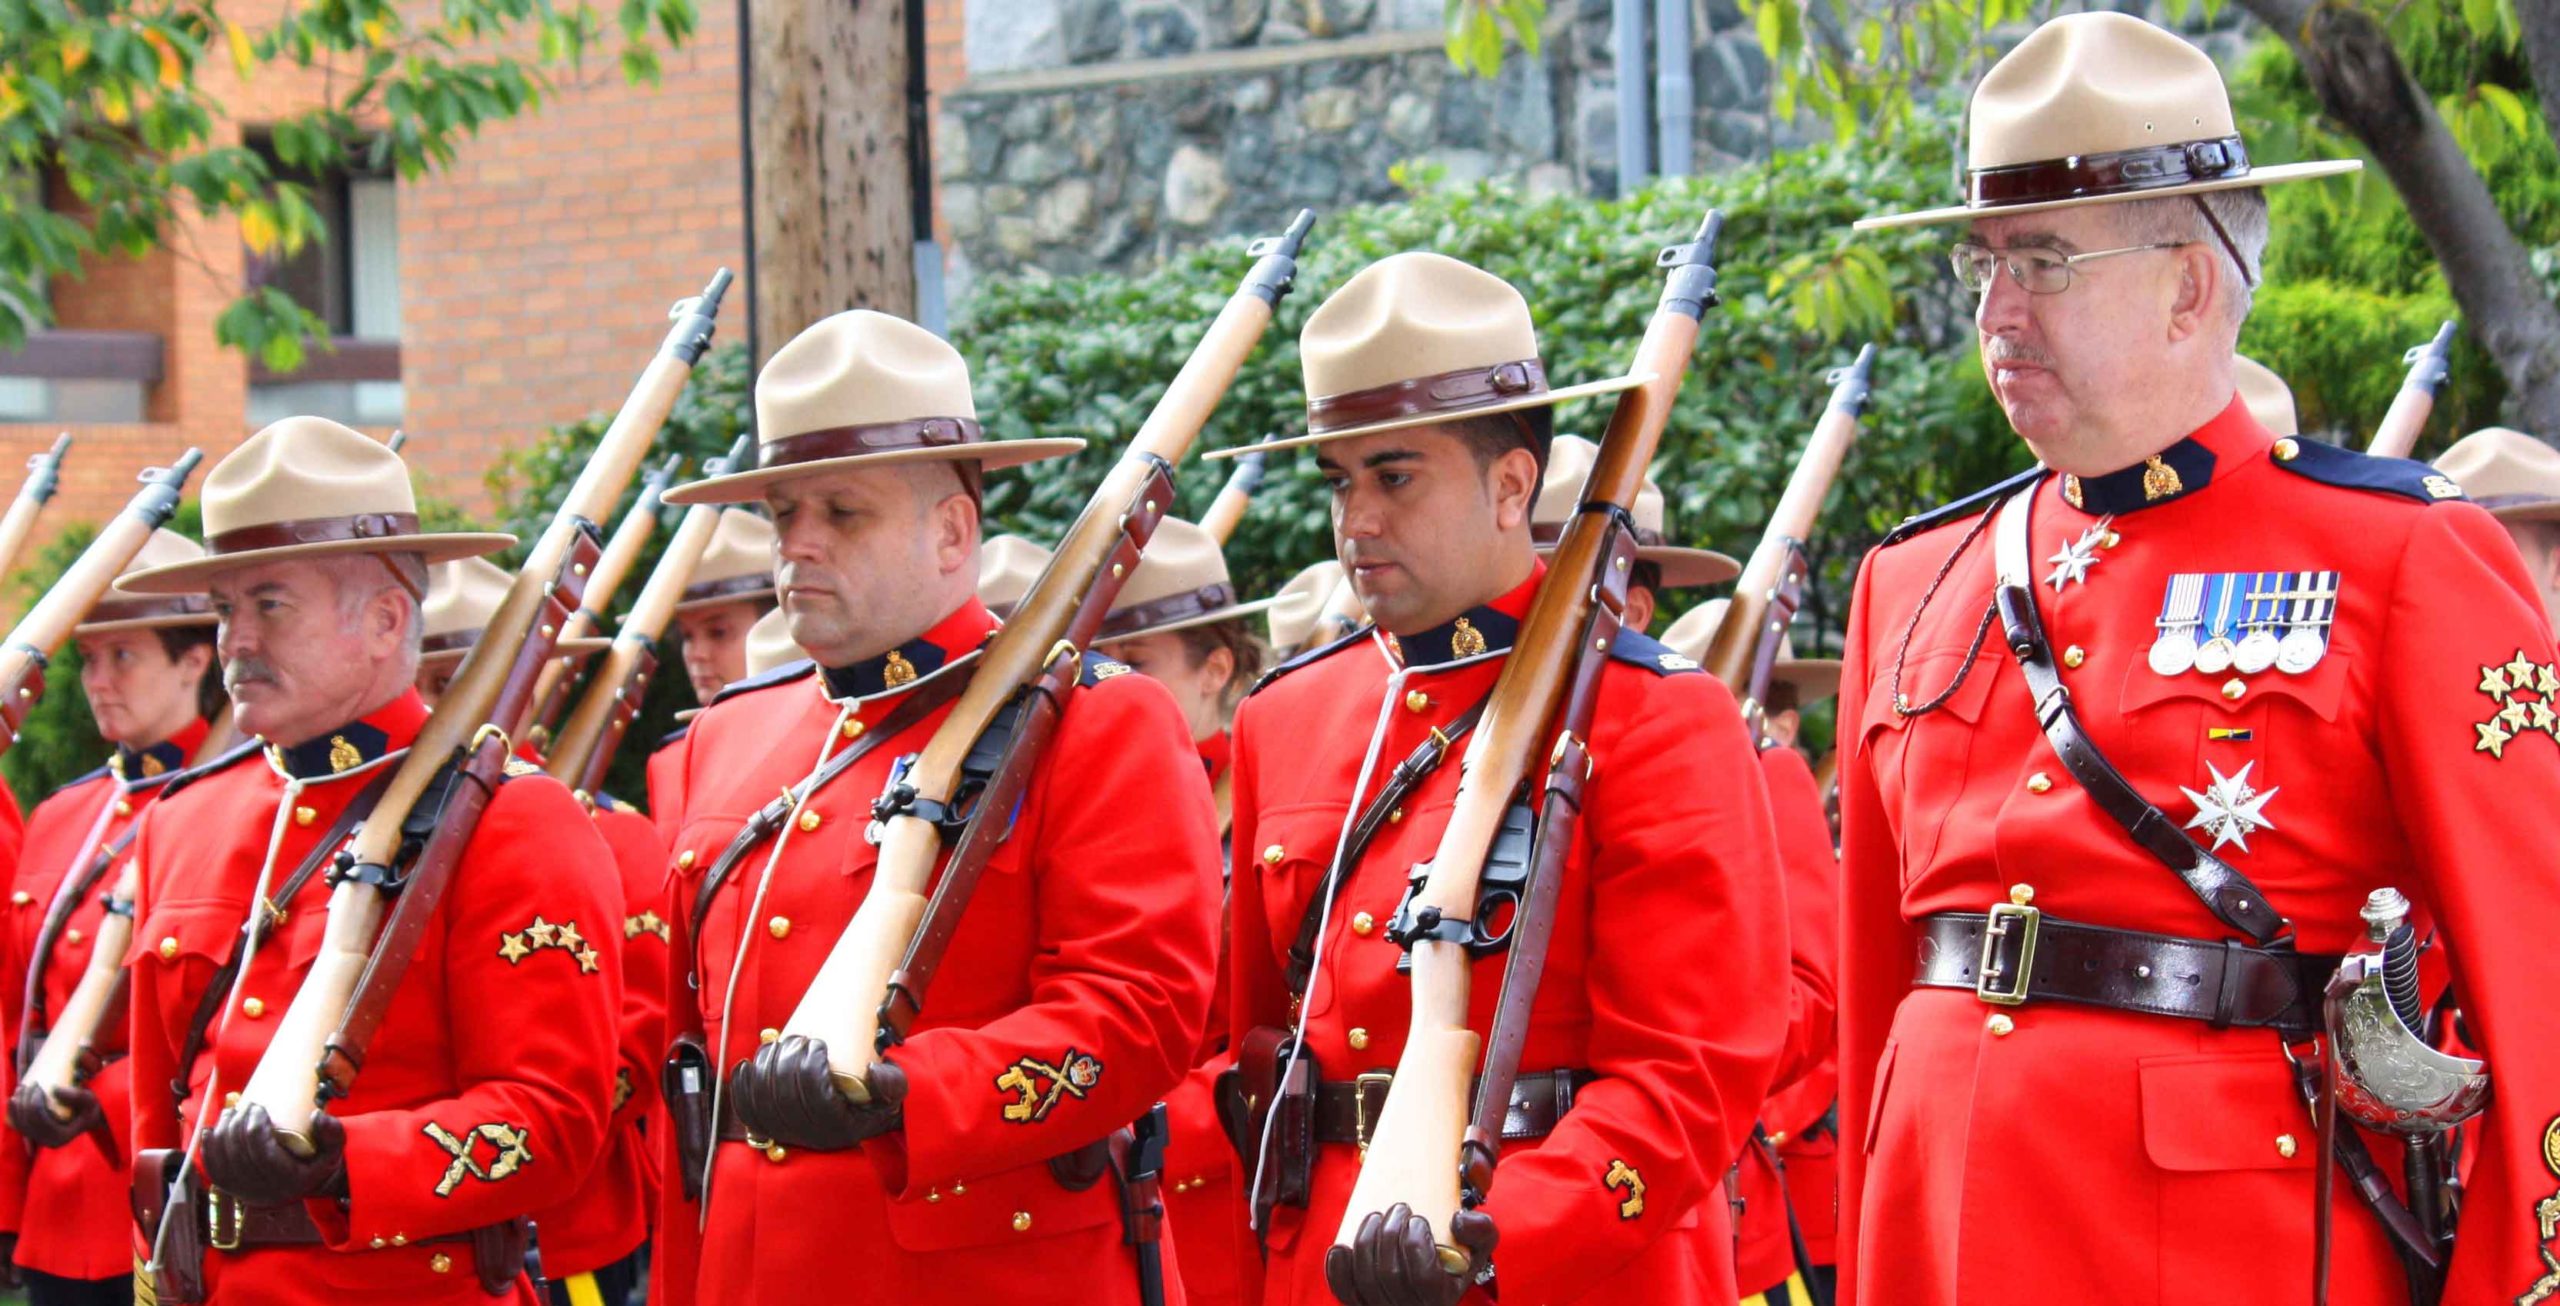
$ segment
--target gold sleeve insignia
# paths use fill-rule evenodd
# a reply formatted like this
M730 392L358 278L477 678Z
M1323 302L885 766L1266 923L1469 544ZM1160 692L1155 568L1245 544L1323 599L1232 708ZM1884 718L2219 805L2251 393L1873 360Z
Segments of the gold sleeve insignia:
M2491 700L2492 708L2487 720L2474 723L2476 752L2485 752L2502 761L2504 748L2520 736L2538 731L2560 742L2560 667L2532 661L2521 649L2507 663L2482 666L2477 691Z
M670 925L653 910L626 917L623 926L626 939L634 939L646 935L655 937L662 943L672 942Z
M537 914L523 931L502 933L498 954L514 966L535 952L548 948L567 952L575 959L581 973L597 973L600 968L600 956L580 933L574 921L558 924L548 922Z
M1002 1106L1001 1117L1009 1123L1027 1124L1041 1122L1066 1096L1082 1100L1098 1082L1104 1069L1099 1059L1069 1047L1056 1065L1026 1055L1008 1067L993 1081L999 1092L1014 1097Z
M2547 1271L2515 1299L2517 1306L2536 1306L2560 1296L2560 1260L2547 1246L2537 1249ZM2539 1240L2546 1244L2560 1236L2560 1190L2536 1203L2535 1212ZM2555 1117L2546 1127L2542 1142L2543 1160L2555 1177L2560 1179L2560 1117Z
M1625 1194L1618 1204L1619 1217L1623 1220L1632 1220L1641 1216L1645 1208L1646 1183L1635 1169L1622 1159L1613 1158L1603 1177L1604 1185L1614 1197L1623 1189Z
M453 1158L433 1191L440 1198L450 1197L467 1176L491 1183L508 1178L534 1159L527 1145L529 1130L499 1122L482 1123L458 1135L431 1121L421 1131ZM482 1143L488 1146L488 1160L482 1160Z

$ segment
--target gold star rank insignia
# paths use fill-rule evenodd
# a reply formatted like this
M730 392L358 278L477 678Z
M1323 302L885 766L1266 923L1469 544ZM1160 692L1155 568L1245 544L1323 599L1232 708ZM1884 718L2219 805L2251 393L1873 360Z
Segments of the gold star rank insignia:
M581 973L595 973L599 967L599 955L592 947L579 951L575 954Z
M541 916L537 914L525 932L527 938L537 946L556 946L557 927L545 921Z
M522 933L512 932L503 935L498 953L513 965L518 963L531 952Z
M2505 747L2523 736L2537 731L2560 742L2560 667L2536 662L2520 648L2506 663L2482 665L2477 690L2493 703L2486 719L2472 723L2475 731L2474 751L2502 761Z

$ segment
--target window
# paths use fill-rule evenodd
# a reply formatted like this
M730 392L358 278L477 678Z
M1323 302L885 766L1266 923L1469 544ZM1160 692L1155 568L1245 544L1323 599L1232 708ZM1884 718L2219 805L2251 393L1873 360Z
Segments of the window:
M253 365L248 419L253 428L296 413L324 416L357 425L396 425L404 407L398 344L401 332L396 182L388 174L369 171L356 164L317 176L289 169L269 157L278 177L308 186L326 236L285 259L250 258L251 283L281 289L327 324L334 350L313 349L300 369L281 375Z

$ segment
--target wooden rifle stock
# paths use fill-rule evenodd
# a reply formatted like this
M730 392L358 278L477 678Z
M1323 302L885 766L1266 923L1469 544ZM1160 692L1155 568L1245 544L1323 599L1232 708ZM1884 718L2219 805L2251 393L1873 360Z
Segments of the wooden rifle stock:
M1235 459L1235 470L1198 523L1222 548L1231 537L1247 511L1251 501L1265 475L1267 452L1258 451L1241 455Z
M24 549L43 510L58 489L60 469L72 441L71 434L60 433L48 452L31 456L28 461L28 475L5 514L0 516L0 575L4 575L13 568Z
M592 797L643 704L656 664L655 648L714 533L720 511L718 504L687 507L652 573L637 597L545 762L550 773L572 789ZM754 444L752 435L740 435L724 459L715 459L703 469L707 478L748 466Z
M580 605L560 634L562 640L584 638L603 627L604 613L659 525L660 499L681 466L682 454L671 454L645 480L634 506L627 512L603 548L585 584ZM534 693L535 707L528 732L537 749L544 748L567 700L576 659L564 656L551 659L543 668Z
M1806 565L1804 547L1817 522L1823 502L1859 431L1860 420L1869 400L1875 347L1866 344L1849 367L1831 372L1832 394L1759 542L1739 578L1733 598L1703 660L1704 667L1735 693L1754 736L1760 731L1768 685L1782 637L1800 600Z
M1534 767L1579 754L1581 741L1556 735L1556 722L1574 683L1608 650L1585 643L1596 601L1613 601L1597 581L1633 555L1625 549L1633 505L1688 366L1706 307L1716 301L1712 254L1722 217L1710 211L1693 241L1667 248L1656 259L1671 276L1630 369L1643 383L1620 394L1582 494L1467 748L1453 809L1432 859L1421 868L1392 929L1410 953L1413 1020L1334 1243L1348 1247L1366 1216L1404 1203L1445 1239L1462 1201L1462 1178L1480 1194L1491 1173L1469 1174L1464 1147L1480 1048L1470 1024L1471 938L1478 915L1479 887L1490 852ZM1444 1244L1442 1261L1456 1271L1466 1266L1466 1254Z
M2431 341L2407 350L2403 360L2410 365L2403 383L2370 442L2368 452L2380 456L2409 458L2431 415L2437 394L2449 375L2451 345L2457 324L2445 321Z
M894 995L912 1018L939 955L918 955L915 945L926 938L927 890L945 841L941 815L965 831L938 899L949 902L955 873L991 852L997 833L977 834L1010 818L1011 805L998 787L1023 784L1049 720L1079 674L1081 655L1171 500L1170 469L1183 457L1262 335L1294 278L1297 254L1314 216L1304 210L1282 236L1254 242L1255 262L1061 542L1051 560L984 651L971 682L921 753L901 765L896 805L880 808L878 861L871 888L782 1032L823 1041L837 1085L856 1101L868 1101L867 1071L881 1050ZM964 767L1000 714L1019 702L1023 709L1006 759L975 793L963 793ZM893 976L907 977L893 995Z
M733 278L722 268L701 296L679 302L671 312L675 324L643 372L443 697L339 863L320 951L241 1096L266 1109L286 1147L308 1156L310 1121L323 1101L343 1093L360 1063L378 1013L350 1008L360 981L373 986L375 962L388 964L394 981L409 959L374 949L394 896L416 910L432 908L513 748L503 726L527 709L537 673L579 595L596 549L594 522L620 500L710 339L722 297ZM403 877L398 873L412 813L424 800L442 803L429 809L437 818Z
M43 668L159 527L175 512L184 484L203 457L200 451L190 447L170 469L148 468L139 475L143 487L120 513L103 525L95 539L11 631L0 650L0 753L14 745L23 721L43 694Z

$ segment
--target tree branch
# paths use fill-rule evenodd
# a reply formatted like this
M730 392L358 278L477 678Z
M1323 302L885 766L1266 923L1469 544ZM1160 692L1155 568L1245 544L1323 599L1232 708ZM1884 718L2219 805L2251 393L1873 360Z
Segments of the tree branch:
M2522 43L2528 66L2535 83L2542 112L2554 140L2560 142L2560 0L2517 0L2515 7L2523 38Z
M2242 6L2279 34L2293 50L2324 109L2360 141L2396 190L2433 253L2474 334L2495 361L2508 385L2515 421L2546 439L2560 438L2560 313L2532 269L2526 251L2499 212L2485 181L2452 138L2429 98L2409 74L2386 32L2368 13L2344 5L2306 0L2239 0Z

